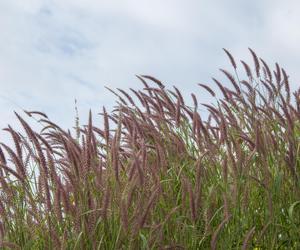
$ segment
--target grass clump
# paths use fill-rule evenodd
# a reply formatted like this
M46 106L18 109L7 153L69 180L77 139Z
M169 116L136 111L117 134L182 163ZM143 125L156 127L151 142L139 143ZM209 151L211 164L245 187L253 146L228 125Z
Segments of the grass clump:
M198 110L200 104L196 96L192 93L193 107L188 106L177 88L168 89L158 80L150 76L137 76L145 87L138 89L112 91L118 99L114 110L109 113L103 108L103 127L94 126L91 111L88 124L79 128L78 121L74 135L50 121L45 114L38 112L25 112L30 116L39 117L43 128L40 132L35 132L20 114L16 115L23 127L23 132L16 131L10 126L4 130L10 133L15 145L11 147L0 143L0 246L4 249L300 249L300 186L299 182L300 160L300 89L291 93L288 74L276 63L274 71L250 49L254 64L254 70L245 62L241 61L244 72L239 71L235 60L229 52L225 50L233 67L233 74L226 70L220 69L232 86L230 89L213 77L215 87L199 84L204 91L216 98L214 103L202 104L209 116L205 120Z

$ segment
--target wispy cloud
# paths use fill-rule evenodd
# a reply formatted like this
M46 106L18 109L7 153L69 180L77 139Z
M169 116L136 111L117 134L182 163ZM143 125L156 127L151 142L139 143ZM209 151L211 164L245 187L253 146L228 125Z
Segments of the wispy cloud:
M104 105L112 105L112 96L104 89L104 85L125 88L140 85L134 74L153 74L169 85L177 85L187 94L193 90L204 99L208 98L196 86L196 82L209 82L211 76L219 75L217 69L229 65L221 49L226 46L237 57L251 59L247 50L248 45L256 50L259 55L271 62L279 61L291 73L291 80L299 79L300 75L297 69L300 62L299 53L300 33L297 26L300 22L298 12L300 5L297 1L253 1L249 2L233 1L194 1L160 0L146 1L128 0L124 1L68 0L63 1L55 0L34 0L22 1L0 1L0 90L2 95L15 102L0 97L0 111L5 120L0 120L0 128L14 121L12 110L19 109L16 103L25 109L36 109L44 111L52 118L63 126L68 127L73 125L74 111L74 98L78 99L82 117L86 118L87 111L90 107L96 112ZM295 80L294 87L299 86Z

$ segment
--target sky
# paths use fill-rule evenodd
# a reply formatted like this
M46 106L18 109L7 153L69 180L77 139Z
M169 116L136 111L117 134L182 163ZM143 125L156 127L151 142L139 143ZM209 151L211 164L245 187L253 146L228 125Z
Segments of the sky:
M203 103L209 100L207 94L196 85L199 83L212 84L211 77L223 78L218 68L231 68L228 60L221 48L227 48L236 58L245 60L252 65L249 46L272 66L277 62L284 67L290 76L293 89L300 87L300 73L298 69L300 62L300 1L296 0L277 1L259 0L247 1L179 0L125 0L119 1L107 0L0 0L0 129L10 124L15 128L19 127L13 111L23 114L22 109L46 112L50 119L64 128L70 128L74 125L75 109L74 99L77 99L81 123L85 124L91 108L95 117L101 110L103 105L113 107L115 98L105 87L126 89L143 87L135 75L140 74L152 75L170 87L175 85L187 96L193 91ZM0 142L6 139L5 135L0 131ZM95 121L101 123L100 119Z

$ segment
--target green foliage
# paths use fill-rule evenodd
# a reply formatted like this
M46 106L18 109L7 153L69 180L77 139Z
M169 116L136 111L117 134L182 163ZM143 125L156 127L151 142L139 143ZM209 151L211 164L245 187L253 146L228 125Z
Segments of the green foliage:
M144 86L141 90L131 90L132 94L119 89L113 93L118 99L116 108L110 114L103 108L103 127L94 126L90 112L88 125L80 127L76 106L75 134L64 130L49 120L45 114L35 111L26 113L30 116L40 116L43 129L39 132L33 131L28 123L20 116L16 114L23 127L24 132L17 132L9 126L6 130L11 134L15 147L11 148L1 142L0 149L0 248L5 249L179 249L300 249L300 243L300 179L300 89L291 94L287 74L278 64L272 73L267 64L251 50L255 68L253 73L247 63L241 62L246 72L244 81L233 58L226 49L235 74L221 70L234 88L230 89L215 79L217 90L203 84L199 85L216 99L213 104L202 104L208 113L208 118L204 120L198 110L198 102L196 96L192 94L194 106L189 108L178 89L169 90L158 80L150 76L138 76ZM149 86L150 81L156 86Z

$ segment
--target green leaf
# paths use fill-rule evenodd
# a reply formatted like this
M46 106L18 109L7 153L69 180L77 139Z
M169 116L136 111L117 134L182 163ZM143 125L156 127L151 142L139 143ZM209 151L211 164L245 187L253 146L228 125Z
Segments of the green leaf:
M289 207L288 212L290 218L293 222L293 213L295 208L299 203L300 205L300 201L297 201L295 202Z
M148 243L146 237L141 233L139 234L142 241L142 248L143 250L148 249Z

